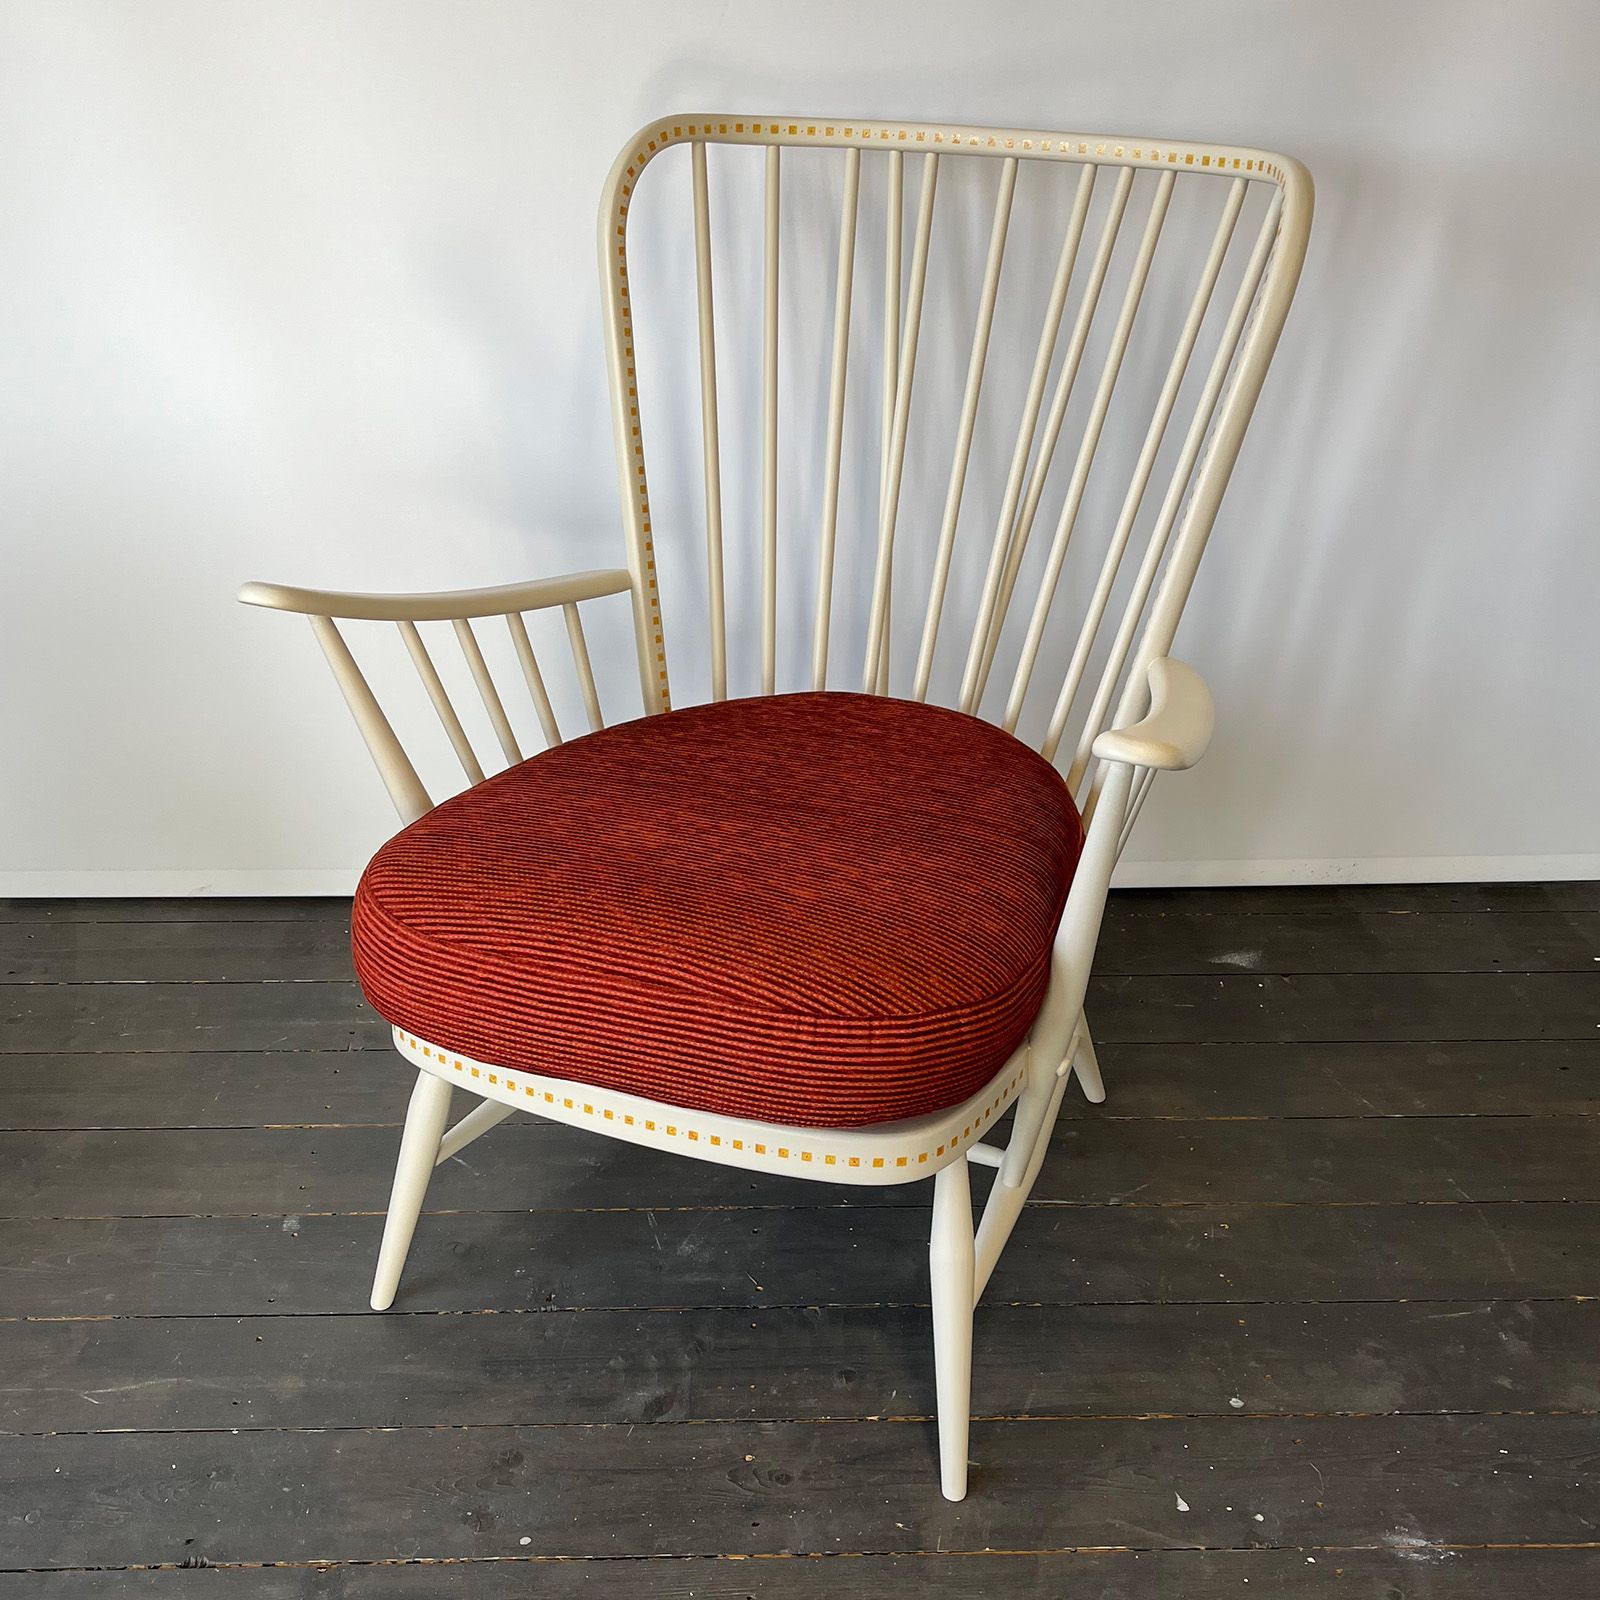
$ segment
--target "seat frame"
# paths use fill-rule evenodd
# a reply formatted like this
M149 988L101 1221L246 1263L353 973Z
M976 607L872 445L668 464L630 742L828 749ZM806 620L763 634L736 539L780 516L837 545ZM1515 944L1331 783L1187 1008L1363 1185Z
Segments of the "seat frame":
M763 692L774 692L778 152L808 144L846 153L846 179L829 468L829 503L837 508L839 432L860 157L886 149L896 214L906 150L923 156L924 185L903 318L898 214L888 224L882 523L863 687L886 693L893 535L939 154L999 158L1002 183L983 296L990 313L1018 162L1069 161L1084 171L1074 223L1081 234L1094 172L1118 172L1105 261L1137 170L1160 173L1151 227L1158 231L1175 173L1231 177L1229 233L1249 182L1271 184L1276 194L1240 300L1186 473L1130 610L1072 767L1087 834L1053 948L1048 990L1028 1037L977 1095L942 1112L870 1127L798 1127L720 1115L476 1060L396 1028L395 1047L416 1069L370 1302L376 1310L392 1305L433 1168L518 1110L636 1144L749 1170L849 1185L880 1186L935 1179L929 1257L942 1493L959 1501L967 1488L973 1311L1039 1174L1067 1085L1074 1076L1090 1102L1106 1095L1082 1003L1113 869L1158 771L1185 769L1201 757L1211 734L1211 700L1200 677L1168 654L1173 633L1293 294L1311 222L1311 181L1298 163L1266 151L1124 138L913 124L695 114L651 123L620 155L601 200L600 250L614 419L629 567L486 589L410 595L340 593L255 583L240 592L243 602L306 615L403 822L422 816L433 803L337 625L340 620L395 623L470 784L485 775L416 625L449 621L508 764L523 758L472 624L503 617L547 740L561 739L523 614L560 608L590 728L603 726L579 606L626 593L631 602L645 712L671 709L640 424L626 247L629 209L642 169L672 145L692 146L705 438L714 698L727 695L706 153L708 144L758 145L766 149L768 279L764 422ZM1022 555L1014 530L1028 450L1020 450L963 682L962 708L976 714ZM979 329L959 451L967 451L989 327L980 306ZM1003 725L1014 730L1049 596L1029 637ZM1027 416L1030 444L1062 312L1056 304ZM941 570L914 691L923 699L944 578ZM972 1165L992 1168L995 1176L975 1227L969 1180ZM819 605L816 689L827 687L827 605ZM832 587L832 510L824 530L824 594ZM477 1101L452 1127L451 1101L458 1087ZM1004 1146L983 1137L1015 1106ZM1052 758L1065 721L1058 713L1044 744ZM1069 268L1061 269L1058 299L1064 305Z

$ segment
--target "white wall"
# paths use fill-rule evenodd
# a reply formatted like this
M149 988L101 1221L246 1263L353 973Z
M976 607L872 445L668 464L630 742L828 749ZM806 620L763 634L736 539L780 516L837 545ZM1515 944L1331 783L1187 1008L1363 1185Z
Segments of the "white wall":
M789 109L1170 134L1276 146L1304 158L1318 179L1318 222L1300 300L1180 641L1214 683L1222 720L1207 764L1157 792L1125 869L1140 881L1600 874L1596 608L1600 592L1600 159L1594 139L1600 12L1589 0L1354 0L1136 0L1132 3L695 3L610 8L484 0L218 4L213 0L7 0L0 26L0 892L277 892L345 887L392 819L303 626L231 603L244 576L383 588L490 582L620 560L592 251L593 206L611 154L643 120L681 107ZM609 682L626 687L630 663L608 648ZM695 653L679 627L674 672Z

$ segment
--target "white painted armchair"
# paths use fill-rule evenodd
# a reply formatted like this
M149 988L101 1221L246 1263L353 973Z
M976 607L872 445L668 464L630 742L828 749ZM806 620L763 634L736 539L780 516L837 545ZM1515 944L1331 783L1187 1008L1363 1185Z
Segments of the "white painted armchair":
M1312 184L1299 164L1268 152L1186 142L893 123L694 114L653 122L622 152L602 195L599 248L627 567L454 594L356 596L250 583L243 601L307 615L406 829L376 855L358 893L352 927L361 982L417 1072L371 1299L392 1303L433 1166L518 1109L611 1137L741 1168L856 1186L934 1180L930 1261L942 1490L965 1495L973 1309L1034 1185L1069 1078L1093 1101L1105 1096L1082 1006L1110 876L1156 773L1193 765L1211 736L1212 704L1200 676L1170 656L1174 633L1295 289L1311 222ZM730 697L730 567L725 567L723 433L715 280L739 260L759 261L759 417L748 456L759 509L759 694ZM672 711L643 420L651 412L699 417L702 544L667 541L704 570L705 629L709 700ZM342 621L395 624L469 787L437 807L337 626ZM780 488L796 475L779 433L785 285L824 260L832 263L827 342L787 351L791 368L817 351L820 490L780 526ZM630 230L646 169L664 205L673 169L688 194L647 242L669 280L679 259L699 362L637 357ZM605 730L579 606L629 596L646 716ZM941 180L955 208L981 196L988 244L945 298L967 309L928 312ZM564 742L523 615L560 607L590 736ZM1004 370L1019 341L995 337L1007 247L1025 210L1048 249L1023 312L1031 328L1013 385ZM506 766L488 777L421 632L448 621ZM548 750L527 761L477 631L504 625ZM712 171L726 159L760 182L760 241L743 258L714 250L712 209L742 215ZM958 406L912 405L919 352L952 334L965 357ZM839 208L832 239L816 223L785 252L780 186L791 172ZM864 209L874 213L881 301L855 293ZM788 538L803 537L816 589L779 604ZM858 347L865 318L880 356L864 424ZM1000 432L1014 443L986 478L974 448ZM994 1174L975 1229L968 1178L975 1165ZM933 511L912 511L937 450ZM853 582L841 538L854 526L863 561ZM675 406L671 388L698 368L698 395ZM908 250L901 219L907 186L917 193ZM455 1088L474 1106L449 1127Z

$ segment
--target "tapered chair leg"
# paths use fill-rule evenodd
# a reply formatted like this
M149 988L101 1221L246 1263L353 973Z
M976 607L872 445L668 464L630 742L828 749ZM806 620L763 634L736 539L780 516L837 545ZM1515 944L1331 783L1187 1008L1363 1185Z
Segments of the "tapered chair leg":
M1092 1039L1085 1021L1080 1019L1080 1029L1072 1065L1086 1099L1095 1104L1103 1103L1107 1096Z
M410 1098L371 1297L372 1309L383 1310L392 1305L449 1115L452 1086L429 1072L421 1071Z
M941 1169L936 1176L930 1251L930 1271L942 1494L956 1502L966 1496L974 1301L974 1245L968 1164L964 1157Z
M1099 1074L1086 1024L1081 1019L1070 1062L1072 1072L1053 1076L1054 1086L1035 1135L1026 1149L1026 1164L1021 1181L1014 1187L1001 1180L992 1186L975 1234L975 1297L980 1299L999 1257L1025 1207L1049 1147L1049 1132L1054 1128L1070 1077L1076 1072L1081 1081L1099 1083ZM1015 1145L1019 1137L1014 1127L1011 1139Z

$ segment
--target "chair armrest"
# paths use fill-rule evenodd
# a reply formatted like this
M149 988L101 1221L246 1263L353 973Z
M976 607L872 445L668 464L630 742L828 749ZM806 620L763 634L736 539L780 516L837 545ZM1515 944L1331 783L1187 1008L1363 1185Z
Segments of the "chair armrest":
M1213 703L1207 685L1196 671L1176 659L1165 657L1154 660L1149 665L1150 710L1141 720L1125 728L1108 730L1098 735L1092 747L1093 754L1104 761L1157 770L1189 769L1201 759L1209 743L1214 725Z
M496 616L572 604L630 590L632 578L625 569L605 569L480 589L402 594L323 591L261 582L245 583L237 597L242 603L317 617L357 620L422 622Z

